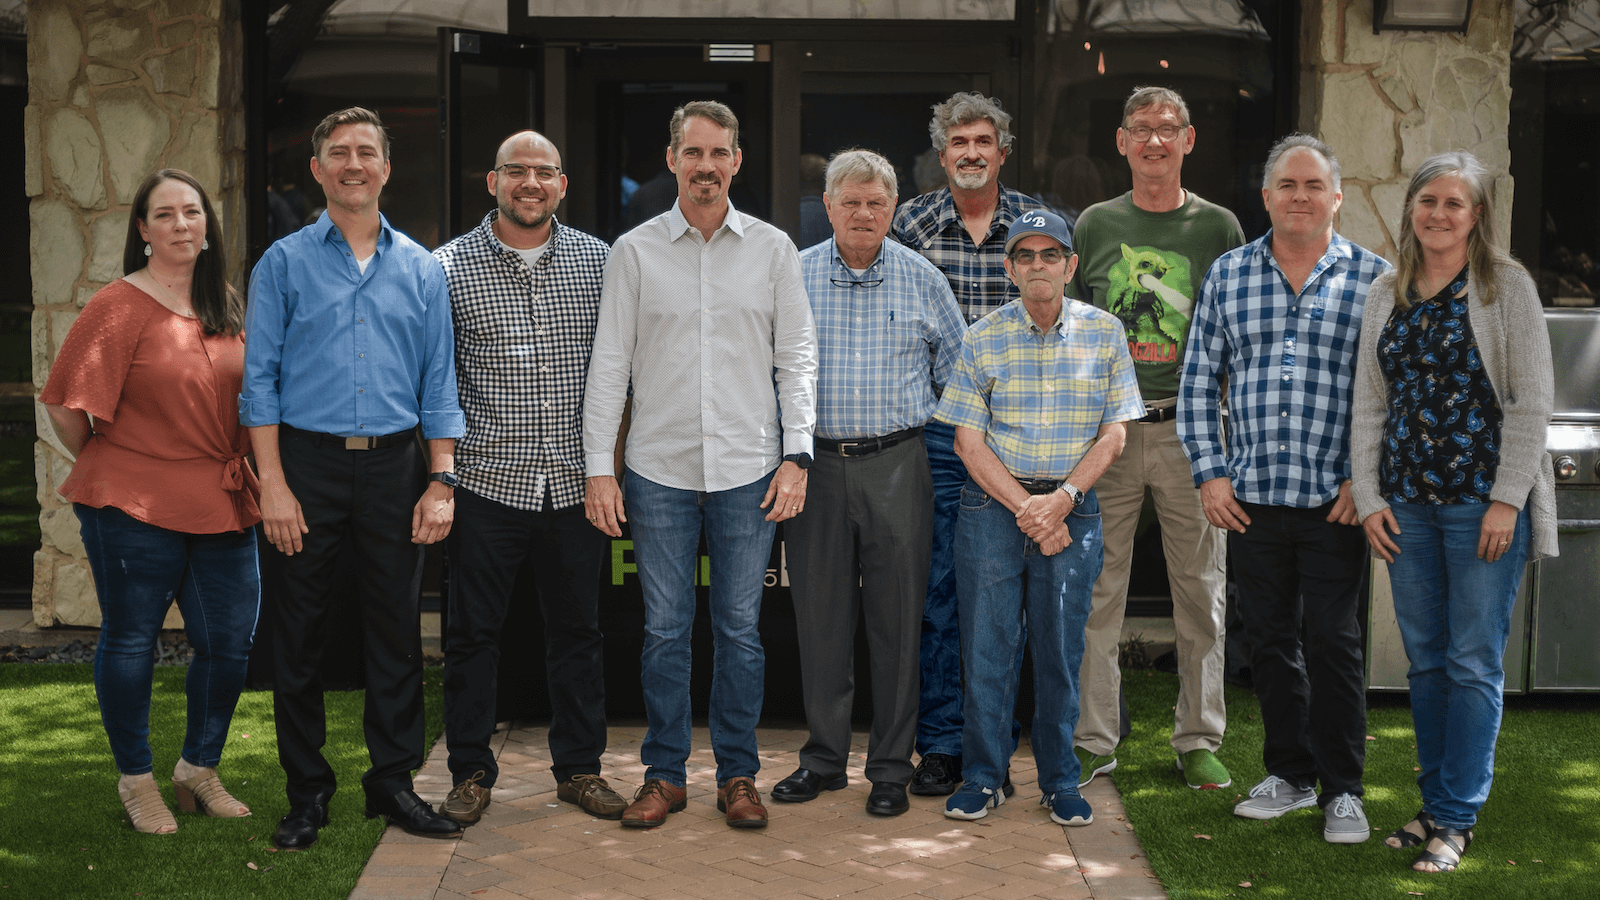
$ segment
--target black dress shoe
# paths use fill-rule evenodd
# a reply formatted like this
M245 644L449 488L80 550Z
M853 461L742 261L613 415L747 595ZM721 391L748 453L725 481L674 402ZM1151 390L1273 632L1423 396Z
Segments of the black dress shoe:
M450 839L462 837L463 832L460 824L435 812L409 788L385 797L377 797L369 794L367 798L366 817L370 819L382 815L388 822L415 836L431 838Z
M866 811L872 814L886 816L898 816L910 808L906 785L887 782L874 782L866 803Z
M815 799L821 791L832 791L841 789L847 786L847 776L844 772L828 778L805 768L800 768L771 788L770 795L773 800L785 802L805 802Z
M272 843L280 849L293 851L306 849L318 842L318 828L327 827L329 820L326 799L303 803L293 804L289 813L282 818L272 836Z
M922 757L913 773L909 788L910 793L922 796L940 796L952 794L962 781L960 757L937 753L929 753Z

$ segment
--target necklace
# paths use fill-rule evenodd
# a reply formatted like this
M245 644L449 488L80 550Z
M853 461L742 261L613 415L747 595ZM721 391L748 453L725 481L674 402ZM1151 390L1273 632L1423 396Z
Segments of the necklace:
M171 302L156 298L177 315L192 319L196 317L191 304L180 300L175 291L155 277L148 267L142 272L147 280L161 290Z

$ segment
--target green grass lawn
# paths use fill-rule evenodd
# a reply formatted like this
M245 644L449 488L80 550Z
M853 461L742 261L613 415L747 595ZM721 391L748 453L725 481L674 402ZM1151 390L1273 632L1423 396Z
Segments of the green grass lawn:
M368 764L361 731L362 692L328 693L329 737L325 753L337 772L340 788L331 805L331 823L314 849L300 853L274 852L269 837L287 808L283 773L278 767L270 692L246 692L240 700L219 771L227 788L255 812L249 819L218 819L176 812L180 832L171 836L139 835L126 823L116 791L117 775L99 719L90 667L79 665L0 665L0 897L134 898L344 898L349 894L381 834L381 820L365 820L360 776ZM176 808L169 779L182 744L185 668L157 669L152 712L152 741L157 779L169 804ZM429 744L441 731L439 669L426 673Z
M1189 791L1174 770L1170 736L1178 683L1174 675L1133 669L1123 673L1135 727L1120 749L1114 778L1152 864L1172 898L1266 897L1304 900L1425 896L1434 900L1511 900L1600 896L1595 880L1600 868L1600 698L1514 698L1509 700L1498 746L1495 783L1461 867L1452 874L1423 875L1408 868L1419 850L1392 850L1381 839L1411 818L1420 806L1410 711L1403 698L1380 697L1370 702L1364 800L1373 835L1365 844L1336 846L1323 841L1321 810L1302 810L1268 822L1235 817L1230 809L1265 773L1261 762L1262 726L1254 694L1233 688L1227 690L1228 731L1219 755L1233 775L1233 785L1221 791Z

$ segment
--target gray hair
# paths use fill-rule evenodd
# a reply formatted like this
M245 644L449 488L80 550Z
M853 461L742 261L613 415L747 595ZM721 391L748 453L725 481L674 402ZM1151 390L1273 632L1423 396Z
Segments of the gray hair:
M1494 200L1485 186L1490 174L1484 165L1472 154L1463 150L1454 150L1436 154L1424 160L1415 171L1407 187L1397 246L1397 273L1395 302L1402 310L1410 307L1409 291L1416 287L1415 282L1423 264L1423 253L1414 228L1412 217L1417 195L1439 178L1449 176L1459 179L1467 189L1477 220L1468 237L1467 256L1474 289L1486 306L1495 301L1495 268L1501 265L1522 266L1499 245L1496 236Z
M1189 110L1184 100L1178 92L1168 88L1156 86L1136 87L1125 103L1122 120L1122 126L1126 127L1133 114L1146 107L1171 107L1176 113L1184 127L1188 127L1191 123Z
M828 163L826 174L826 194L834 196L837 188L845 184L851 184L876 180L883 186L892 200L898 195L897 177L893 166L887 159L875 152L858 148L853 148L837 152Z
M692 101L676 109L669 124L669 149L675 157L682 142L686 120L696 116L704 118L729 131L730 148L737 153L739 147L738 140L739 124L737 118L730 108L724 104L716 101Z
M1008 149L1014 139L1008 129L1012 116L1004 111L998 99L986 97L976 92L958 92L942 103L935 104L932 108L934 115L929 124L929 131L934 149L942 153L947 147L949 128L981 120L987 120L992 123L995 129L999 146L1003 150Z
M1266 162L1262 183L1262 190L1270 189L1275 171L1283 157L1292 151L1302 148L1312 150L1322 157L1330 169L1333 191L1337 193L1341 192L1341 172L1340 165L1331 148L1324 142L1314 136L1302 133L1293 133L1276 142L1272 147Z

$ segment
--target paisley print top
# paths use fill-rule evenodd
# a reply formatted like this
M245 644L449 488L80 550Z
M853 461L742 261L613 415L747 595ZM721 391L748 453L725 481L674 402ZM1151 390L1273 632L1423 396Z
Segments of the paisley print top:
M1396 306L1381 335L1376 357L1389 387L1390 408L1386 418L1380 465L1380 490L1388 502L1417 504L1488 503L1499 456L1502 412L1482 360L1469 318L1466 294L1467 271L1465 267L1450 284L1430 299L1418 301L1414 288L1407 293L1412 305L1407 310Z

